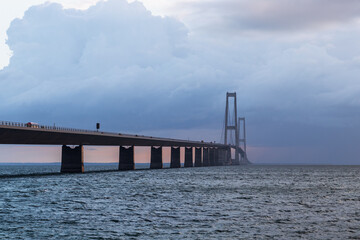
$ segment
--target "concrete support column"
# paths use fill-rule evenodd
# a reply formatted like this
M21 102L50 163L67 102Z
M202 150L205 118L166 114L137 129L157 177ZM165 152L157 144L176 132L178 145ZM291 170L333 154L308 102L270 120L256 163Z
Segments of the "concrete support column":
M230 148L228 149L227 149L226 153L226 157L227 165L231 165L231 148Z
M226 165L226 161L227 151L224 149L219 149L219 164L223 166Z
M192 147L185 147L185 156L184 167L193 167L193 152Z
M118 170L133 170L135 169L134 156L134 146L132 146L128 148L126 148L122 146L120 146L119 155L119 163Z
M235 149L235 159L232 159L231 161L231 165L240 165L240 159L239 161L240 157L239 159L240 154L237 147Z
M63 144L62 149L61 172L62 173L83 173L84 171L84 150L82 145L79 146L74 148L71 148Z
M202 166L201 155L201 150L203 149L199 148L195 148L195 167L200 167Z
M217 148L215 149L214 150L214 165L216 166L220 166L219 155L219 149Z
M162 158L162 147L160 147L156 148L152 146L151 149L151 159L150 168L153 169L162 169L163 165Z
M228 155L227 152L229 150L225 149L222 149L221 160L222 165L224 166L228 165L227 162L228 161L227 156Z
M205 148L204 146L203 151L203 166L208 166L210 165L209 160L209 148Z
M209 160L210 166L215 166L215 150L214 148L210 148L209 154L210 156L209 155Z
M179 168L181 167L180 158L180 147L174 148L176 147L171 147L171 159L170 168Z
M218 161L217 165L220 166L224 164L222 164L223 162L223 149L219 149L217 150L218 152Z

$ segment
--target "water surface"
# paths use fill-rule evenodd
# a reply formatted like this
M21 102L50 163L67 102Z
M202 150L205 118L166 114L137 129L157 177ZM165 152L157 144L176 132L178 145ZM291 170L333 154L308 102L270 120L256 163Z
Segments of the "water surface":
M118 172L106 172L79 174L60 174L11 177L0 177L0 239L255 239L343 239L360 239L360 166L230 166L228 167L216 167ZM58 166L19 166L0 166L0 175L12 173L32 173L37 170L44 172L56 171ZM93 166L94 170L102 166Z

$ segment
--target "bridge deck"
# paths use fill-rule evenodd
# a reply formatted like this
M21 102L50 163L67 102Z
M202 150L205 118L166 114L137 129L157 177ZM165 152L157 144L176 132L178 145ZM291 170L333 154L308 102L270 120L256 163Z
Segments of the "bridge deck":
M225 149L230 147L226 145L207 142L181 140L179 139L162 138L115 133L99 132L84 130L64 129L40 126L37 128L22 126L12 126L0 125L0 144L39 145L86 145L109 146L127 146L131 145L138 146L158 146L201 147L213 147Z

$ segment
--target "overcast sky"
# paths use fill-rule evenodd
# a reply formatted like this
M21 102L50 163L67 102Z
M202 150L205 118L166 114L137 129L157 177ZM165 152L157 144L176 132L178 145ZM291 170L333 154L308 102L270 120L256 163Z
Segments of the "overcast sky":
M101 122L103 130L199 140L220 141L224 114L226 91L237 91L239 116L246 116L250 160L256 163L304 163L359 164L360 118L360 73L360 2L356 0L304 0L300 1L288 0L150 0L137 1L113 0L105 1L87 0L47 2L32 0L13 0L0 2L0 73L1 88L0 101L1 119L22 122L32 121L50 125L54 124L80 128L94 128L96 122ZM0 150L6 158L0 158L4 162L15 159L8 148L3 146Z

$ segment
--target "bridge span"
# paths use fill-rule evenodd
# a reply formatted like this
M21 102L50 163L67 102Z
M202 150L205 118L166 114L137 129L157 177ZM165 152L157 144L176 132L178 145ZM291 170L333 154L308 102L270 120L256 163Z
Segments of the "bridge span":
M119 170L131 170L135 169L134 153L134 147L141 146L146 146L151 147L151 156L150 169L159 169L163 167L162 147L171 147L171 159L170 168L178 168L181 166L180 161L180 148L185 148L185 156L184 167L195 167L210 166L231 165L231 148L236 146L200 141L189 141L185 140L134 135L86 130L38 125L30 128L27 124L10 122L0 122L0 144L35 145L58 145L62 146L61 168L61 173L80 173L84 171L84 146L88 145L99 146L119 146Z
M88 145L99 146L119 146L119 170L135 170L134 151L134 147L145 146L151 147L151 152L150 169L157 169L163 168L163 160L162 147L171 147L171 159L170 168L181 168L180 159L180 148L184 148L185 152L184 167L193 167L246 164L250 163L247 158L246 149L245 118L237 118L237 108L236 93L226 93L226 105L224 133L224 144L210 142L185 140L134 135L86 130L41 125L29 123L0 122L0 144L35 145L62 145L61 172L66 173L73 172L75 173L84 171L84 146ZM234 106L230 115L230 101L232 98ZM234 149L235 155L235 159L231 159L231 149ZM241 131L241 122L243 122L243 128L241 133ZM242 132L243 137L240 136Z

